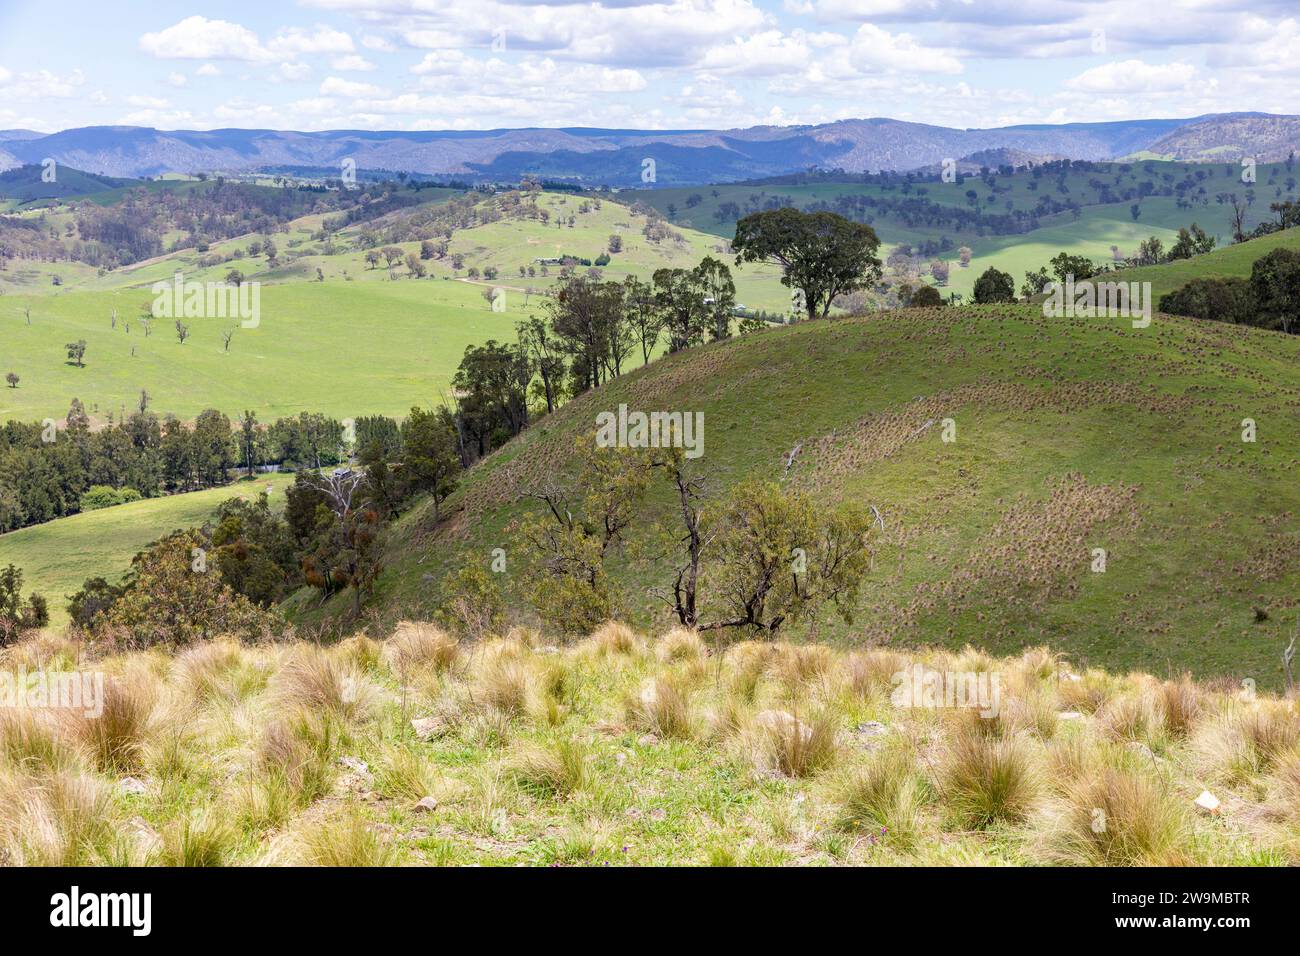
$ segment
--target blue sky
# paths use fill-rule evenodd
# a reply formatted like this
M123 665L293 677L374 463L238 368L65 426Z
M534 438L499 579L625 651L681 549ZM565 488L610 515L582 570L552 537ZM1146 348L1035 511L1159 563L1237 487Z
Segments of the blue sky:
M659 128L721 128L882 116L961 127L1193 115L1236 110L1300 113L1300 8L1293 1L1138 0L653 0L558 3L547 0L337 0L107 3L84 0L0 0L0 127L45 130L119 123L180 130L226 127L416 129L581 125Z

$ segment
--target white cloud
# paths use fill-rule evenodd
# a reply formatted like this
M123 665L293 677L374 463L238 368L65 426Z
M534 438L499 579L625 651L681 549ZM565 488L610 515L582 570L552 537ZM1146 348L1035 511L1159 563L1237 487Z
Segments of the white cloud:
M359 55L352 54L334 58L331 62L332 68L339 71L369 72L377 69L376 65L372 62Z
M948 51L923 46L908 34L891 34L872 24L862 24L853 38L849 59L853 66L864 72L890 71L904 73L938 73L955 74L963 71L962 63Z
M0 95L7 99L24 100L66 99L79 95L86 78L79 69L67 75L59 75L47 70L39 70L16 74L6 73L6 78L0 81Z
M372 84L346 80L338 77L330 76L323 81L320 88L320 93L327 96L334 95L357 98L364 97L377 97L386 95L384 90Z
M195 76L206 77L216 77L222 75L221 71L218 67L211 63L207 63L200 67L195 72Z
M303 80L311 74L311 67L305 63L290 63L286 62L281 64L278 71L280 76L285 79L291 81L296 81Z
M155 33L146 33L139 40L140 49L161 59L223 59L253 61L265 60L273 56L263 48L257 35L246 27L226 21L209 19L195 15L184 19L170 27Z
M394 44L386 38L374 35L366 35L362 37L362 46L367 49L379 52L393 52L396 48Z
M1184 89L1192 83L1196 75L1196 68L1188 63L1149 64L1141 60L1132 59L1124 61L1108 63L1085 71L1065 81L1066 89L1090 93L1133 93L1170 92Z
M275 56L293 57L305 54L341 54L350 53L355 49L350 35L329 27L318 26L311 30L292 28L274 37L266 46Z

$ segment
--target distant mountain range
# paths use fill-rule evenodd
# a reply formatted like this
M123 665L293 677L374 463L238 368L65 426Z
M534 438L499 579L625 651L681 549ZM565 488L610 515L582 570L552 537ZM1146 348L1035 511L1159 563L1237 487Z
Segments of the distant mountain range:
M25 130L0 130L0 170L53 158L60 164L112 177L146 177L171 172L245 173L308 168L336 178L345 160L353 159L359 172L403 172L481 180L516 180L524 174L618 186L645 185L650 181L665 186L754 179L816 168L857 172L900 171L932 167L944 160L983 156L1058 157L1092 160L1118 159L1137 154L1187 160L1232 160L1248 155L1262 162L1282 160L1300 144L1300 117L1234 112L1200 117L962 130L883 118L842 121L814 126L766 126L725 130L645 130L580 128L461 131L378 132L348 130L317 132L229 129L206 131L167 131L138 127L86 127L44 135Z

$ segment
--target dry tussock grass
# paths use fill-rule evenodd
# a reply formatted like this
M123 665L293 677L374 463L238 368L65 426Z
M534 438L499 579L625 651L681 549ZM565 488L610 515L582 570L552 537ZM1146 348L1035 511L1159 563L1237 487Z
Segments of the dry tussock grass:
M104 673L103 715L40 707L0 707L0 864L339 865L469 862L489 859L618 862L638 847L655 848L646 862L800 862L824 852L830 862L1122 865L1300 859L1300 714L1294 701L1240 697L1237 685L1071 670L1059 654L1040 647L1003 660L976 648L910 653L888 647L844 651L815 644L745 641L713 654L695 632L676 628L652 642L614 621L570 647L553 647L529 630L471 644L457 642L432 625L404 622L384 641L360 636L327 648L308 644L249 646L221 640L169 652L91 654L84 646L45 637L0 652L3 667L40 660ZM892 698L897 676L919 662L932 670L997 675L1001 697L989 715L970 708L902 706ZM1225 803L1217 819L1195 812L1191 800L1207 786Z

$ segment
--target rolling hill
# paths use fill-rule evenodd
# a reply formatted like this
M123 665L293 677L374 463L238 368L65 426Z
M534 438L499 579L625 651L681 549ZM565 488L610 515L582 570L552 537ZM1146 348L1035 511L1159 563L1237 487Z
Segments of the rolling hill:
M1079 662L1255 680L1263 687L1280 685L1280 653L1298 610L1300 473L1300 338L1159 315L1148 329L1133 329L1127 319L1045 318L1032 306L901 310L871 318L801 323L665 357L567 405L471 470L436 522L430 506L401 517L391 532L375 606L388 620L433 612L442 575L467 563L489 567L495 547L507 550L508 572L498 579L516 612L527 615L521 595L529 577L509 528L527 509L523 495L573 471L573 441L594 429L596 413L626 403L633 409L702 412L706 423L702 470L718 490L746 477L779 478L790 450L798 449L788 480L826 505L847 500L879 507L886 527L853 627L829 622L817 634L853 643L960 646L971 643L1001 654L1044 642ZM645 625L662 625L664 610L645 590L664 577L622 556L610 567L625 596L620 613ZM631 536L630 555L655 519L673 517L667 488L652 492ZM957 440L944 443L940 422L951 418ZM1257 441L1243 442L1243 419L1256 424ZM1105 549L1105 571L1093 571L1096 549Z
M1296 141L1295 118L1252 114L1226 114L1190 118L958 129L880 118L846 120L814 126L768 126L721 130L657 130L580 128L413 131L336 130L316 132L234 129L168 131L126 126L78 128L41 136L0 134L0 152L16 162L38 163L47 156L74 167L114 176L149 176L200 171L243 172L295 167L337 178L342 160L352 158L359 169L457 175L489 180L516 179L522 172L599 184L630 186L642 183L642 160L650 156L660 164L659 182L665 185L718 182L821 168L855 172L914 169L985 150L1006 149L1092 160L1114 159L1145 151L1202 154L1206 144L1232 143L1264 159ZM1170 139L1193 126L1186 140Z

